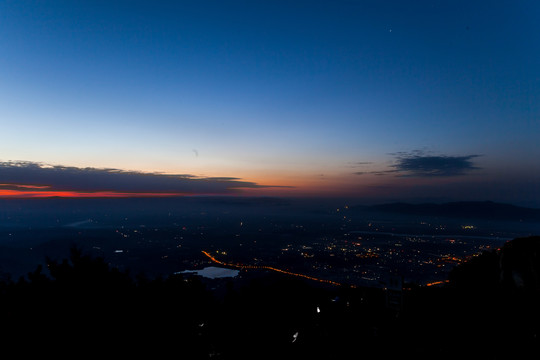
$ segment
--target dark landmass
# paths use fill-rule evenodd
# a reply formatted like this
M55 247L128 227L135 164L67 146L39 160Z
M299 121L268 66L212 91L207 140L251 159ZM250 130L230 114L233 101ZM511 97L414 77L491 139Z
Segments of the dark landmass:
M505 240L539 234L540 222L529 221L510 215L513 219L478 219L476 206L469 217L464 210L459 217L434 216L438 211L425 211L426 215L417 215L413 209L402 209L403 213L382 211L377 207L355 207L346 201L337 205L330 200L226 197L187 197L183 198L69 199L0 199L0 278L10 276L15 279L33 270L37 264L45 265L44 258L60 259L68 257L70 248L76 246L93 256L102 257L112 266L135 274L141 272L151 278L168 276L174 272L200 268L202 251L218 252L220 260L287 268L292 271L335 281L370 286L383 286L389 274L400 273L408 281L422 284L444 279L452 266L483 250L501 247ZM505 209L515 209L510 204Z
M430 203L422 204L397 203L358 207L353 208L353 210L360 211L376 211L386 213L391 213L413 215L419 215L458 218L499 220L512 221L540 221L540 209L529 208L506 204L484 201L486 202L455 202L439 204Z
M487 251L456 267L450 274L446 284L438 287L421 287L411 284L395 285L386 289L362 287L336 287L317 285L306 281L269 273L239 284L231 280L206 281L196 276L171 275L165 278L149 279L142 275L136 277L108 265L102 258L90 256L72 248L70 257L61 261L47 259L46 264L17 281L7 280L0 282L0 321L2 325L1 351L5 354L17 353L21 357L37 354L72 357L91 356L149 356L153 358L220 359L274 359L280 357L315 359L376 358L391 359L411 356L417 359L497 359L534 357L539 355L540 311L540 237L527 237L508 242L499 250ZM217 287L224 291L211 290Z

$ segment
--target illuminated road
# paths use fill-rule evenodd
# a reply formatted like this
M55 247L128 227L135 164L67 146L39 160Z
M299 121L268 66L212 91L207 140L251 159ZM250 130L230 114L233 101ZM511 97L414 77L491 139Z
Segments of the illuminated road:
M202 253L206 256L213 262L220 265L224 266L233 267L241 269L262 269L274 271L280 273L303 278L310 280L333 285L337 286L341 286L343 284L329 280L321 279L302 274L296 273L268 266L259 266L239 264L227 263L218 260L207 252L202 250Z
M441 281L437 281L429 283L428 282L425 286L429 287L431 286L435 286L445 284L449 282L449 280L443 280Z
M321 279L306 275L292 272L268 266L260 266L248 265L237 263L226 263L221 261L217 259L206 251L202 251L203 254L208 257L211 261L215 263L223 266L232 267L240 269L262 269L274 271L280 273L303 278L314 281L330 284L336 286L342 286L343 284L331 280ZM449 282L448 280L443 280L424 284L429 287L434 286L445 284ZM351 288L355 288L357 286L350 285Z

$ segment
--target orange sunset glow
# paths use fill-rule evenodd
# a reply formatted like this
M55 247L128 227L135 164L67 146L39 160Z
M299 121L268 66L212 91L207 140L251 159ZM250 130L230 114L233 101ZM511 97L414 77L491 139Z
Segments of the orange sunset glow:
M139 197L162 197L183 196L190 195L185 193L145 193L147 192L136 193L104 191L92 192L66 191L37 191L15 190L10 190L0 189L0 198L46 198L51 197L74 198L116 198Z

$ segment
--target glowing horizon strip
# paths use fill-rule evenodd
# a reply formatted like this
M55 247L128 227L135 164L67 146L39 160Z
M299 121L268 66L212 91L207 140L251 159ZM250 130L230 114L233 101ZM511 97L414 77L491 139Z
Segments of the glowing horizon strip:
M224 266L228 266L243 269L264 269L273 271L285 274L304 278L310 280L326 283L336 286L342 286L343 284L334 281L323 279L321 279L306 275L292 272L272 267L268 266L258 266L239 264L226 263L218 260L207 252L203 250L202 253L206 256L212 261L216 263ZM355 287L354 285L350 285L350 287Z
M91 192L69 191L28 191L0 189L0 198L44 198L51 197L74 198L116 198L139 197L164 197L183 196L192 195L187 193L162 193L142 192L138 193L132 192L119 192L107 191Z

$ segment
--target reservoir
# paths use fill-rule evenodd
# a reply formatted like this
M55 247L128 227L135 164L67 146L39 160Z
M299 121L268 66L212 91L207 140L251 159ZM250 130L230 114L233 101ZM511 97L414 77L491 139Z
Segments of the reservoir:
M200 270L189 270L178 272L176 274L182 274L193 273L207 278L214 279L218 278L235 277L239 274L239 270L235 270L224 268L210 266L212 267L206 267Z

